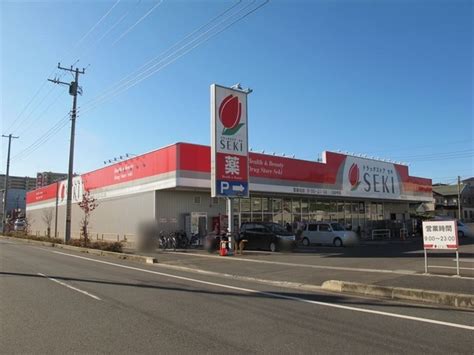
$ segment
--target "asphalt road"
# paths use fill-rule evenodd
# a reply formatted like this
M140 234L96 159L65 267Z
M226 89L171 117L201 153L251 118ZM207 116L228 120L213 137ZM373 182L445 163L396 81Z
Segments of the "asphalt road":
M321 293L297 293L280 288L229 280L217 279L189 273L171 271L156 265L147 265L34 246L12 241L0 241L0 353L217 353L460 353L471 354L474 349L474 312L462 311Z

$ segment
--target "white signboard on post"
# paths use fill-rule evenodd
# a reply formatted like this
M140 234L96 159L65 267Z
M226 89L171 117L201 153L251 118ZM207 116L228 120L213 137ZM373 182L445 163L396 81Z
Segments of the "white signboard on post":
M427 250L454 250L456 253L456 263L457 275L460 276L459 262L458 241L457 220L445 220L443 221L422 221L423 229L424 257L425 257L425 273L428 273L428 263Z
M225 87L213 84L211 88L211 191L212 197L248 197L249 193L248 186L248 166L249 162L248 155L248 131L247 108L247 92L240 90Z
M424 249L448 249L452 250L458 248L458 243L457 228L456 221L452 220L448 220L444 221L423 221L423 233Z

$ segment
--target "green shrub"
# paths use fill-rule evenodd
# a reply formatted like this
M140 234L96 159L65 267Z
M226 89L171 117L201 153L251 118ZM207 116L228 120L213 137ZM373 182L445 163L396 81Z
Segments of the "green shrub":
M122 244L119 242L96 241L86 243L84 239L72 239L67 243L72 246L89 248L101 250L106 251L118 252L121 253L122 251Z
M23 232L18 231L16 232L9 232L4 235L6 235L12 237L24 239L39 241L52 243L59 244L63 244L63 240L58 238L49 238L45 236L42 236L28 235Z

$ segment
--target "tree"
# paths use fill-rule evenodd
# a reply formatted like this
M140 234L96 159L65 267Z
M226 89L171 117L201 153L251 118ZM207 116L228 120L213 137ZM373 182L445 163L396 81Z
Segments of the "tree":
M87 245L89 242L89 228L88 230L90 219L91 213L98 207L98 203L97 203L95 198L89 193L91 192L87 190L83 193L82 200L78 204L82 211L83 211L84 215L80 223L81 235L84 240L84 244Z
M43 209L42 219L45 224L47 228L47 237L50 238L51 236L51 226L53 218L53 208L49 208L44 210Z

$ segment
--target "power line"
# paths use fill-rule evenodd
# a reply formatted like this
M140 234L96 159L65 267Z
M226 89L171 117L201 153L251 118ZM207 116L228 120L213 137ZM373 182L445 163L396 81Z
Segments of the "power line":
M201 44L209 40L220 33L221 33L234 24L239 21L248 16L262 7L267 4L270 0L266 0L261 4L230 23L226 26L220 30L212 34L211 35L179 55L179 56L157 69L145 77L135 82L132 86L136 85L139 82L146 79L146 78L170 64ZM29 155L34 151L41 147L45 143L53 136L59 132L67 123L67 120L63 122L61 118L56 124L41 137L26 149L18 154L15 158L20 156L20 160ZM238 3L231 6L232 9L242 1L239 1ZM94 107L88 109L84 113L96 107L98 105L94 105ZM240 13L242 10L237 11L234 15ZM227 9L224 13L228 12L231 9ZM205 24L203 27L207 26L209 24ZM245 9L249 7L246 5ZM144 73L148 71L149 70L145 70ZM256 1L254 0L252 4ZM137 75L139 76L143 74Z
M12 157L12 160L18 161L23 159L30 154L40 146L47 141L67 124L68 120L70 114L68 113L59 120L51 127L30 145Z
M135 9L141 2L141 0L138 0L133 8L131 8L122 15L113 25L109 27L109 29L102 34L91 46L82 52L81 56L85 56L85 54L96 46L116 27L121 23L122 23L125 18L132 12L132 9Z
M147 17L157 8L163 3L163 0L161 0L153 6L147 13L138 20L124 32L112 43L112 46L116 44L121 39L131 31L132 31L134 27L135 27Z
M91 27L66 53L64 56L66 56L84 40L110 13L113 9L122 0L117 0L115 4ZM36 98L45 86L47 81L45 79L40 86L33 96L21 111L20 113L10 125L9 125L7 130L10 130L15 125L31 104ZM54 68L46 77L51 77L58 68ZM44 99L39 103L41 104Z
M106 18L108 17L108 16L115 7L119 4L121 0L117 0L107 12L90 28L76 43L73 47L68 53L78 47L83 40L88 37L90 33L92 33L97 26Z
M131 88L172 63L192 50L206 42L227 29L237 22L241 20L265 5L270 1L267 0L238 18L227 25L223 28L200 41L193 46L187 49L182 53L168 62L163 64L157 68L153 69L155 67L165 59L171 57L182 49L189 45L189 43L183 46L173 53L151 67L145 70L134 78L133 78L122 84L117 88L112 90L110 93L106 93L99 97L90 101L86 105L95 100L98 101L91 107L87 107L84 112L81 109L81 114L89 111L96 107L103 102ZM250 6L248 5L243 9L239 10L238 14ZM206 31L206 33L215 28L217 25ZM154 70L147 74L146 73L152 69ZM144 77L137 79L139 77L145 75ZM191 43L197 40L195 38ZM198 38L202 37L201 34Z
M98 96L87 102L84 106L91 105L94 101L98 101L104 96L115 90L117 90L117 86L123 86L129 82L133 80L132 77L137 77L148 70L147 67L156 60L163 57L167 53L168 53L182 43L187 39L191 37L207 26L233 9L240 4L243 0L239 0L236 4L232 5L220 13L205 24L190 33L167 49L167 50L148 61L138 68L103 91ZM175 51L165 58L165 59L177 52ZM184 47L182 45L178 50ZM253 0L252 4L256 1ZM160 63L161 61L157 62Z
M17 161L22 160L30 155L38 149L53 137L53 136L61 131L67 123L67 118L69 115L69 113L57 122L52 127L26 148L13 157ZM166 51L163 54L167 53L170 49L174 48L188 38L193 35L197 32L206 27L218 18L223 16L242 2L242 0L239 0L237 3L229 7L212 19L202 26L197 29L186 36L181 40L176 43ZM151 62L163 55L159 55L151 60L137 70L140 71L145 65L145 67ZM138 71L136 70L124 78L127 78Z

